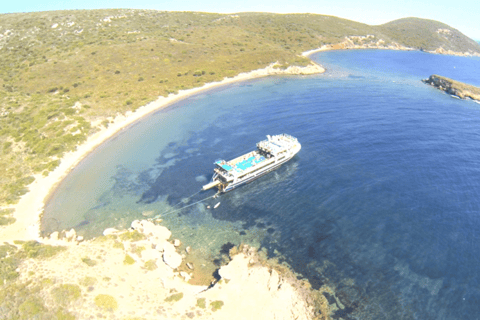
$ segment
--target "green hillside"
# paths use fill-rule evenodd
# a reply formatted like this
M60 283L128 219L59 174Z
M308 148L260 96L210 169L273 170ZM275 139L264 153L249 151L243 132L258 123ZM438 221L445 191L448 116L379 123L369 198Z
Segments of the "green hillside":
M479 47L478 43L462 34L461 32L443 23L437 21L415 18L405 18L397 20L378 26L378 30L390 38L409 47L430 51L434 50L441 47L446 50L450 50L458 52L469 52L471 53L478 52Z
M438 22L411 18L399 20L380 26L373 26L329 16L306 14L239 13L231 15L193 12L165 12L149 10L79 10L10 14L0 15L0 171L0 204L14 203L28 190L24 187L33 181L33 173L47 173L58 165L60 159L65 152L72 150L98 128L91 124L96 120L107 126L107 117L133 110L163 95L198 86L243 72L261 68L277 61L283 65L307 65L310 59L300 56L301 52L317 48L325 44L339 43L351 36L370 36L364 40L373 45L381 40L387 45L396 43L420 49L431 50L441 47L461 52L480 53L480 46L454 29ZM438 33L439 28L451 30Z

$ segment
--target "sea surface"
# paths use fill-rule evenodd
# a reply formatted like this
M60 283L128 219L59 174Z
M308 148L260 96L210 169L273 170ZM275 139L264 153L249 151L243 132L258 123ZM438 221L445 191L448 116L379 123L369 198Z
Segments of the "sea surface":
M420 82L434 73L480 86L480 59L429 54L420 52L370 50L325 51L311 57L328 70L323 75L271 77L228 85L193 96L141 120L102 145L77 166L63 182L47 203L43 220L43 233L75 227L79 234L89 237L100 235L106 227L126 228L135 219L160 217L176 238L204 251L206 257L214 259L225 245L248 243L264 248L270 256L287 262L300 275L309 279L314 288L330 286L336 294L324 294L336 307L334 319L480 319L480 104L454 98ZM284 133L298 137L303 149L288 164L252 183L217 198L195 203L213 195L215 191L198 192L212 177L215 160L232 158L252 150L268 134ZM219 203L218 209L207 209Z

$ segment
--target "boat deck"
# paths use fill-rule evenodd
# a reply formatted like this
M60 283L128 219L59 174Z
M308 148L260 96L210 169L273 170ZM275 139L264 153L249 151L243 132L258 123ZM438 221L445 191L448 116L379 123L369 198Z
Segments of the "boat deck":
M238 162L234 165L233 166L228 164L229 163L222 163L222 161L219 161L215 163L218 165L228 172L234 171L240 173L266 160L266 158L262 156L258 157L252 156L244 160Z

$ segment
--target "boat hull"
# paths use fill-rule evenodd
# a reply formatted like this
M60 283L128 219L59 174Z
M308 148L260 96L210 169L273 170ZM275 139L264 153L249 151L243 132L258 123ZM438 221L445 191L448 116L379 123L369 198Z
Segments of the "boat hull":
M281 134L273 136L267 136L268 139L257 143L257 150L245 154L229 161L221 160L215 161L216 168L211 182L203 186L201 190L206 190L214 187L218 188L219 193L225 193L249 183L274 170L293 158L301 149L301 145L297 139L287 134Z
M220 193L225 193L237 188L241 186L249 183L277 169L282 165L292 159L294 155L290 156L292 157L289 157L271 165L263 170L251 176L236 182L232 182L227 185L223 190L220 190Z

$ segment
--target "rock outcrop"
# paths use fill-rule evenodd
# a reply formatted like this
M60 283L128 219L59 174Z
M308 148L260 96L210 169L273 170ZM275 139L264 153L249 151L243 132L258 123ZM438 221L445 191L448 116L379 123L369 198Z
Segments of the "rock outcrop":
M133 221L129 230L106 229L103 236L78 243L73 241L74 231L63 232L54 234L49 238L42 239L54 245L66 245L63 251L48 259L27 258L18 269L19 274L18 283L42 283L32 301L42 301L42 315L54 312L60 298L55 293L68 289L79 294L61 296L67 303L62 305L63 311L78 319L98 318L103 312L110 319L140 318L145 319L206 319L210 320L271 319L297 320L318 319L330 319L331 311L327 306L322 309L322 303L327 304L325 297L312 291L308 282L299 279L284 265L268 260L265 254L247 245L232 248L229 253L229 263L218 269L218 277L211 276L209 284L193 284L193 280L201 274L203 260L194 260L198 267L194 267L192 260L188 260L197 250L172 239L170 230L150 221ZM103 302L107 298L111 303L106 306ZM177 251L185 251L182 257ZM11 313L17 312L12 308Z
M464 83L460 82L444 77L437 75L432 75L427 79L422 80L423 82L441 90L453 96L457 97L461 99L470 99L480 101L480 88Z

